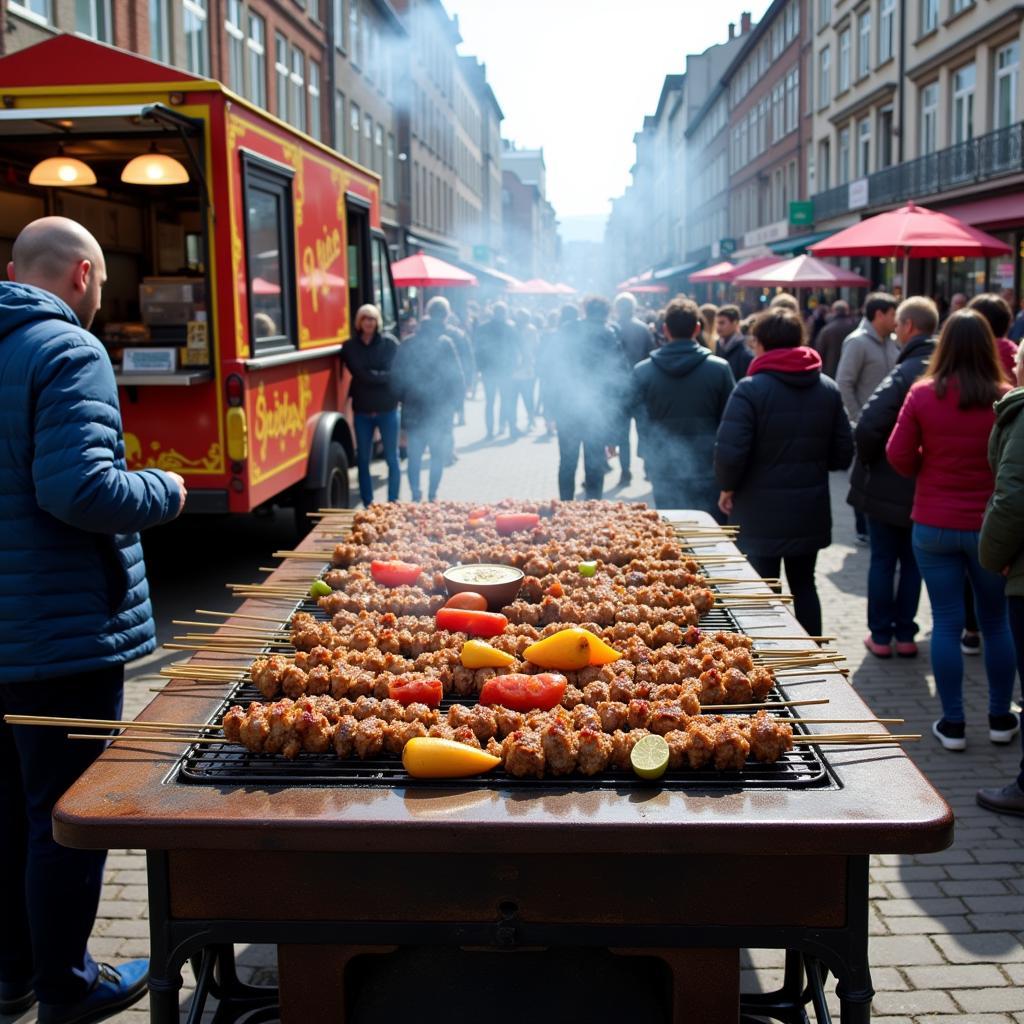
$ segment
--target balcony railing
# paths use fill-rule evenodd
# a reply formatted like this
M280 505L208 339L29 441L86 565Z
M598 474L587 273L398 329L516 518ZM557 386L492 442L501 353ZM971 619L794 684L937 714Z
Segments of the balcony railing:
M869 175L867 209L922 198L974 183L979 183L1024 171L1024 121ZM817 194L813 197L815 223L825 221L849 210L849 185L843 185Z

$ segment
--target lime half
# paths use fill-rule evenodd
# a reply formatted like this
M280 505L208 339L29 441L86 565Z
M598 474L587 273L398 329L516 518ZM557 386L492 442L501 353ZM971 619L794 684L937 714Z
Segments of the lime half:
M650 734L640 739L632 749L630 756L631 763L635 772L639 777L652 780L660 778L665 772L668 766L670 750L667 741L660 735Z
M311 584L309 591L310 597L317 598L329 595L333 592L331 587L325 581L318 579Z

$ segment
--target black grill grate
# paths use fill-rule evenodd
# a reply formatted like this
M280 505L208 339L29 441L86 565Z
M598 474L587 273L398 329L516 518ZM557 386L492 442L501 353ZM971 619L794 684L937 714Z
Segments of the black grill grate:
M543 780L514 778L499 768L484 776L455 780L412 780L405 772L398 757L389 756L363 761L356 759L341 760L330 754L301 754L292 761L279 756L253 753L226 744L191 745L183 756L173 780L183 783L224 786L309 787L341 786L403 788L407 786L437 788L548 791L632 790L654 785L661 789L692 792L746 789L784 789L829 788L835 784L820 753L806 744L786 753L777 763L768 765L749 760L742 771L669 771L655 783L645 783L630 773L611 769L596 777L573 776ZM253 685L241 679L210 721L217 726L230 706L265 700ZM742 632L730 611L716 607L701 618L701 630ZM764 703L767 710L789 697L777 684ZM795 733L808 733L788 708L776 708L776 714L793 720ZM304 602L296 608L325 618L313 602ZM442 711L460 698L442 700Z

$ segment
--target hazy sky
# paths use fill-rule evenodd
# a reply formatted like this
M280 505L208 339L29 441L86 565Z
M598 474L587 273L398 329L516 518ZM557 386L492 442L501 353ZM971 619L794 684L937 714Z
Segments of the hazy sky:
M633 135L642 125L643 116L655 111L664 75L684 71L685 55L726 40L729 21L739 23L741 10L752 10L755 22L769 5L769 0L615 0L443 0L448 13L459 16L463 43L459 52L474 55L486 63L488 78L504 113L503 136L525 147L543 146L548 174L548 196L563 224L563 238L579 237L589 225L573 219L608 213L608 201L626 188L634 155Z

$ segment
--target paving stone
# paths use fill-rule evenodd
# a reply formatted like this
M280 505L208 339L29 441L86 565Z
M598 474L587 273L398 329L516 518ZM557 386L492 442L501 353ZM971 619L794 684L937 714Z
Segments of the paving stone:
M957 1000L967 1012L993 1012L1024 1011L1024 989L1016 986L993 988L965 989L956 991Z
M910 986L902 972L893 967L873 967L871 972L872 984L876 991L906 991Z
M1016 865L1004 863L991 863L989 864L961 864L949 865L946 869L949 878L956 879L1005 879L1012 878L1016 871Z
M955 1015L926 1015L915 1018L915 1024L1013 1024L1011 1017L1003 1013L990 1014L986 1013L972 1014L959 1012Z
M973 932L973 928L965 915L938 918L923 916L901 917L887 917L883 919L886 926L892 934L901 935Z
M901 967L911 965L922 965L939 964L943 959L935 944L924 936L880 936L870 938L869 951L869 961L873 965Z
M885 917L928 916L949 916L964 913L966 909L963 902L957 898L940 898L906 899L887 899L875 901L875 905L880 914Z
M873 1000L871 1007L879 1013L916 1015L924 1013L958 1013L958 1007L951 997L943 990L917 990L901 992L877 992Z
M991 931L986 933L977 933L950 935L936 935L933 940L946 959L954 964L968 964L980 962L1011 963L1024 963L1024 948L1016 937L1008 932Z
M978 931L993 931L1004 929L1019 931L1024 931L1024 913L1006 913L1002 914L993 912L981 914L969 914L967 918Z
M885 893L889 898L923 899L957 894L944 893L936 881L893 881L884 884Z
M916 966L906 968L906 976L913 987L917 989L950 989L996 987L1008 984L1007 979L996 966L989 964L966 964L964 965L944 965L940 967L930 967Z
M945 880L937 883L943 893L949 896L965 897L970 896L998 895L1007 893L1009 888L1008 883L992 878L961 881Z

